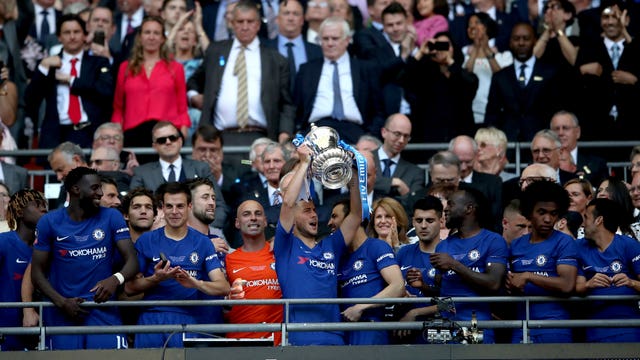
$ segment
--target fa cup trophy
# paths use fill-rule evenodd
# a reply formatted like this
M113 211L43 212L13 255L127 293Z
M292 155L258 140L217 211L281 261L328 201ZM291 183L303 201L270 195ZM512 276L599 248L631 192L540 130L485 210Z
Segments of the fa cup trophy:
M325 186L330 189L338 189L347 186L352 176L353 156L350 152L340 147L339 143L340 139L337 131L329 127L324 126L318 127L311 123L311 129L304 139L304 144L313 151L311 166L311 174Z

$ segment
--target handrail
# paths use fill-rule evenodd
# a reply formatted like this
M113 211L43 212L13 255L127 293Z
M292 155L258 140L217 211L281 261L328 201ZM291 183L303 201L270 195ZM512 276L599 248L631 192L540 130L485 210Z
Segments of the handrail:
M355 303L370 304L413 303L423 304L430 301L430 298L317 298L313 299L271 299L217 300L153 300L131 301L112 301L104 303L86 302L80 305L87 308L113 307L180 306L263 305L285 305L284 323L260 324L193 324L171 325L131 325L109 326L45 326L42 322L42 317L38 327L29 328L17 327L0 327L0 333L12 335L40 335L39 350L44 350L44 340L46 335L89 333L103 334L112 333L199 332L223 333L230 332L281 332L284 341L287 332L339 330L343 331L366 330L422 330L423 322L417 321L413 322L343 323L289 323L288 318L289 306L300 304L351 304ZM560 298L548 296L519 297L513 296L473 297L453 297L451 301L465 303L525 303L527 310L526 320L481 320L477 322L479 328L495 329L500 328L523 328L523 343L528 342L526 334L530 328L554 328L563 327L568 328L591 327L640 327L640 319L603 319L593 320L583 319L561 320L530 320L528 311L530 303L545 302L627 301L640 301L640 296L632 295L622 295L612 296L601 295L597 296ZM42 315L43 308L55 306L52 302L42 301L38 302L10 302L0 303L0 308L14 308L37 307ZM471 326L471 321L456 321L461 326Z

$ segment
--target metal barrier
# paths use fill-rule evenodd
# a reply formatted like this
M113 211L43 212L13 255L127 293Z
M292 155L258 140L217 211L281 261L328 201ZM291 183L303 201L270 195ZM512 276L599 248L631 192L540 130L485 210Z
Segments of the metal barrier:
M86 307L105 307L184 306L284 305L284 322L268 324L195 324L149 325L93 326L44 326L41 316L38 327L29 328L19 327L0 327L0 334L17 335L40 335L38 350L45 350L46 335L75 334L149 333L168 332L204 332L215 333L238 332L281 332L283 346L286 346L287 332L316 331L399 330L423 330L423 322L365 322L343 323L289 323L290 306L298 304L405 304L418 303L423 304L430 298L388 298L384 299L364 298L318 298L316 299L273 299L251 300L183 300L161 301L112 301L100 304L85 301L81 306ZM640 296L625 295L560 298L536 296L528 297L498 296L494 297L452 297L453 302L468 303L526 303L526 318L521 320L478 320L477 324L479 329L523 329L523 343L528 343L528 333L530 328L542 328L619 327L640 327L640 319L576 320L533 320L529 318L529 308L531 303L544 302L626 301L640 301ZM54 307L52 302L0 302L0 308L16 308L35 307L42 315L44 307ZM471 321L455 321L459 326L471 327Z

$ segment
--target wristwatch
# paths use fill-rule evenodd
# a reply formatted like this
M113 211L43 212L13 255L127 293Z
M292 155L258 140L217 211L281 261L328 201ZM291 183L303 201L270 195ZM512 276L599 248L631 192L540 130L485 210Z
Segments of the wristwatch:
M489 60L493 59L495 58L495 54L494 52L490 52L489 55L486 56L486 59Z
M565 34L563 30L559 29L556 33L557 33L558 37L562 37L566 35Z

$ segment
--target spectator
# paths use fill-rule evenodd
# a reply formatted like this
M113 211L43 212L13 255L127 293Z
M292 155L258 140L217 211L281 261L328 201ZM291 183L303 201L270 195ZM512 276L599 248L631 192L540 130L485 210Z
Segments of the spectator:
M143 22L145 16L159 16L159 13L155 15L149 14L145 14L145 9L142 5L143 0L116 0L117 6L115 20L116 31L109 44L111 49L117 53L120 53L123 59L128 58L133 46L134 40Z
M614 201L603 199L596 199L588 205L585 217L585 238L578 241L578 257L581 268L576 283L576 292L581 295L599 295L604 296L637 295L640 290L640 244L636 241L623 235L616 234L617 229L624 225L620 222L622 209ZM590 319L639 319L639 315L636 301L597 302L586 302L587 309L586 317ZM640 342L640 331L637 327L617 328L606 328L588 327L586 331L586 341L591 343L596 342Z
M560 216L554 226L554 229L572 237L575 241L580 235L584 236L583 227L582 228L583 221L583 217L580 213L573 211L567 211L564 215ZM582 234L579 233L582 232Z
M113 13L109 7L98 6L89 10L89 18L86 24L87 32L88 33L85 40L85 46L91 55L104 57L112 64L119 64L122 60L120 54L115 52L110 48L109 44L115 33L116 29L114 22ZM114 73L117 68L112 66L112 73ZM101 36L104 41L99 41ZM99 34L103 34L96 37L96 34Z
M64 142L59 145L50 152L48 156L48 161L51 168L54 172L58 181L63 182L70 171L78 167L87 167L87 166L82 149L77 145L70 142ZM63 183L61 185L57 201L50 208L55 208L62 207L67 200L67 188L66 190Z
M349 24L350 28L357 32L358 31L362 30L362 22L357 20L362 20L358 17L354 16L354 12L355 6L351 6L347 0L329 0L330 17L338 17L344 19Z
M503 131L494 127L480 128L476 131L474 139L478 145L477 157L474 166L475 171L483 172L500 176L503 182L511 179L517 177L517 175L504 171L508 162L506 154L507 150L507 138Z
M275 50L266 48L257 38L261 23L258 9L254 1L242 0L233 9L233 27L236 39L212 44L205 54L203 63L189 80L189 98L193 106L202 110L200 123L209 122L223 132L224 141L229 144L248 145L257 138L264 136L281 142L287 139L293 131L294 108L289 91L289 67L286 60Z
M405 289L409 295L420 297L425 297L438 294L435 281L436 272L429 260L436 247L441 242L440 233L443 211L442 201L433 196L428 196L415 202L412 223L419 241L405 246L398 251L397 258L402 274L406 281ZM418 321L425 320L427 316L435 312L432 306L421 306L424 304L410 304L409 306L399 307L407 312L401 315L400 321ZM424 339L419 332L410 343L425 343ZM396 332L400 337L409 336L410 331L401 330Z
M0 121L3 132L6 127L10 127L15 123L17 119L18 103L19 99L18 94L18 90L15 83L10 80L10 76L9 67L6 65L0 68ZM4 60L2 60L3 64Z
M564 186L565 189L569 195L570 201L568 210L578 212L584 217L587 205L594 197L593 187L589 181L584 179L576 178L568 181Z
M278 50L279 53L287 59L289 67L289 87L292 97L295 83L295 77L300 66L310 60L321 58L322 54L321 48L316 44L308 42L303 38L302 33L304 22L304 12L303 5L297 0L282 1L279 6L279 10L277 20L279 33L276 39L266 42L267 46Z
M160 118L169 121L179 130L182 135L186 136L190 123L187 111L186 92L186 83L183 67L177 62L170 59L163 28L163 20L151 17L144 20L132 50L131 58L120 65L113 105L114 111L111 122L121 123L125 137L125 146L140 147L146 146L153 141L150 137L152 129Z
M633 178L636 174L640 172L640 145L638 145L633 148L630 155L630 161L631 163L629 167L630 169L631 174L631 178Z
M62 13L54 7L56 1L52 0L33 0L33 5L35 16L30 26L28 35L34 39L47 51L48 51L50 47L56 44L56 26Z
M305 21L307 25L306 29L304 32L306 41L313 44L320 45L320 26L322 22L330 16L329 0L312 0L307 2L307 5L305 15Z
M556 81L557 71L555 67L537 60L533 54L533 49L535 42L535 31L529 23L519 23L513 27L510 40L509 47L513 55L514 63L495 73L492 78L485 115L485 125L500 128L505 132L509 141L529 141L537 131L546 127L545 123L558 108L562 96L558 94Z
M164 31L165 35L171 34L173 29L185 13L187 13L187 0L164 0L161 7L160 12L160 16L164 21Z
M334 128L339 134L341 139L348 143L355 144L360 136L382 123L382 106L378 98L379 94L379 86L377 76L377 70L372 65L350 56L347 50L351 38L349 25L343 19L331 17L324 21L320 28L322 43L322 48L324 59L318 59L308 62L301 67L297 75L295 89L295 102L298 107L296 117L296 126L303 130L308 129L311 123L321 126L328 126Z
M578 176L574 173L571 173L560 169L560 160L566 151L562 146L562 144L556 133L548 129L544 129L537 132L531 143L531 149L533 161L534 163L545 164L550 166L556 170L559 183L564 184L569 180Z
M404 209L398 201L388 197L384 197L374 202L372 208L373 219L369 223L367 231L369 237L378 238L385 241L397 252L401 246L410 243L406 235L408 228L408 220Z
M614 177L609 177L602 182L598 187L596 191L596 198L606 198L614 201L621 207L620 220L620 231L624 234L631 237L635 237L633 232L630 227L631 223L633 223L633 214L634 206L626 183L625 182Z
M200 292L215 296L229 294L229 285L224 275L222 266L209 239L197 231L187 226L188 214L192 204L190 191L186 185L174 182L165 184L158 192L162 200L162 206L167 222L166 226L143 234L135 244L140 265L138 277L126 284L125 290L128 295L144 292L146 300L198 300ZM198 324L197 307L174 307L155 307L145 308L138 320L138 325L167 324ZM145 334L137 333L135 341L136 347L182 347L182 337L168 334ZM175 242L180 242L180 246L176 247ZM161 257L166 256L166 262Z
M570 28L574 21L576 14L575 6L568 0L554 0L546 2L543 9L544 19L544 30L538 39L534 48L534 52L535 56L543 61L560 65L562 70L571 71L576 61L578 50L578 37L574 34L570 33ZM575 78L570 79L575 80Z
M450 151L441 151L433 155L429 160L429 170L430 186L444 184L452 184L457 190L460 180L460 161L457 156Z
M13 230L8 226L7 215L7 211L9 203L11 196L9 188L2 182L0 180L0 233L9 232L7 231Z
M483 193L490 202L492 214L498 226L499 216L501 211L502 195L502 188L501 190L502 181L500 177L496 175L474 171L478 150L478 145L473 138L465 135L461 135L452 139L449 144L449 150L457 156L460 161L460 173L461 183L477 189Z
M115 149L107 147L99 147L94 149L93 149L89 163L90 167L91 167L98 171L104 171L115 172L120 169L120 165L119 154Z
M401 297L404 293L404 281L399 267L394 255L394 251L390 246L379 239L368 237L362 226L360 226L349 246L348 252L340 261L338 280L340 288L340 296L344 298L386 298ZM344 319L351 322L379 322L384 320L384 311L383 304L342 304L342 314ZM351 345L384 345L389 343L388 335L386 330L379 331L351 331L346 333L345 343ZM334 232L338 230L344 220L350 212L349 201L346 199L337 203L333 208L329 225Z
M472 109L476 126L484 125L485 115L492 75L503 68L512 64L513 60L511 52L507 51L499 52L495 44L495 37L498 30L498 25L487 13L479 12L469 16L467 28L467 35L472 43L462 48L462 52L464 56L463 68L470 72L473 72L478 78L478 88L472 103Z
M634 208L633 216L634 218L634 224L632 224L632 228L636 234L636 238L640 238L639 229L640 231L640 175L636 174L632 179L629 189L629 193L631 197Z
M92 148L95 149L102 146L115 149L119 155L122 171L128 175L133 177L133 169L140 165L134 153L129 151L123 150L124 138L121 124L108 122L99 126L94 133Z
M392 197L399 201L403 201L413 193L424 188L425 182L425 174L424 170L409 162L402 158L401 154L411 139L412 125L408 117L400 113L396 113L388 117L383 128L381 130L382 137L384 141L383 145L373 152L375 162L376 174L375 190L382 195Z
M521 208L523 215L531 221L532 229L531 233L514 240L511 244L509 255L511 267L506 282L507 289L514 295L535 296L552 296L557 295L566 296L574 292L577 270L577 249L574 240L569 236L553 229L558 219L567 212L569 201L566 191L558 184L542 181L531 184L524 191ZM565 304L554 302L543 302L529 305L530 318L538 320L569 320L569 312ZM529 329L529 336L532 343L572 343L572 331L568 329ZM513 333L512 343L523 343L522 331L516 328ZM524 319L526 315L524 304L518 303L518 319Z
M506 271L506 264L508 253L506 242L501 236L485 229L492 222L487 220L488 211L487 202L483 195L474 189L460 189L450 196L445 210L446 226L453 231L448 238L437 245L435 253L430 255L430 262L440 275L440 296L480 296L494 294L501 288ZM457 303L456 312L452 315L451 320L470 320L474 310L478 320L490 320L490 314L489 303ZM492 329L483 329L484 343L494 343L494 336Z
M372 152L381 147L383 144L377 137L370 135L364 135L361 136L356 144L356 148L360 153L367 151Z
M560 140L563 151L562 157L570 157L572 161L577 167L577 175L588 180L592 183L598 184L607 177L609 172L605 160L597 156L591 155L582 151L578 152L578 141L581 136L581 127L575 114L565 111L560 111L553 115L550 124L550 129L557 134Z
M583 112L580 118L584 120L585 128L590 131L589 138L606 139L630 139L634 137L634 121L640 114L640 108L636 100L640 95L637 86L637 82L640 75L640 50L627 30L630 19L622 1L612 1L610 6L602 7L600 20L603 36L597 41L583 44L580 49L576 63L581 75L581 84L583 91L580 98Z
M318 219L313 202L306 200L298 200L310 163L311 150L304 146L297 148L301 163L291 179L284 197L274 242L274 252L276 260L276 270L284 298L337 298L337 263L354 238L362 220L362 209L356 177L351 178L349 186L351 212L347 215L339 229L319 243L316 238ZM295 323L318 322L340 322L340 312L337 304L306 305L290 305L289 321ZM319 332L290 332L288 342L293 345L343 345L344 341L342 331L321 331Z
M8 194L10 195L26 187L28 183L28 174L26 169L20 166L14 165L11 161L11 159L4 159L0 158L0 181L4 182L8 188ZM9 143L11 139L5 139L5 136L10 135L9 131L0 123L0 145L4 145L5 143ZM8 150L4 146L0 146L1 150Z
M448 141L456 135L472 135L474 128L474 123L471 105L478 86L478 77L462 67L462 55L459 49L454 47L449 33L437 33L432 42L424 42L418 51L407 62L406 72L410 78L407 88L417 96L416 106L412 108L411 114L414 119L425 119L420 121L414 121L413 135L416 142L441 142ZM434 42L440 43L441 48L431 48L427 45Z
M182 64L185 72L185 79L189 79L203 62L203 54L208 47L210 42L202 26L202 13L201 6L196 1L196 8L183 14L172 29L168 36L167 43L170 50L175 56L175 60ZM191 123L188 133L189 140L198 127L201 115L201 111L189 104L188 111ZM187 144L192 145L189 141Z
M230 299L281 299L282 295L276 272L274 268L275 258L271 244L266 241L264 230L267 225L263 208L258 202L251 200L246 200L238 207L235 225L242 237L242 245L226 257L226 272L232 285ZM279 323L283 321L283 305L262 305L246 306L234 305L231 310L226 316L230 324L249 323ZM261 338L273 336L275 345L280 344L281 337L279 332L274 333L256 332L229 332L226 336L232 338Z
M23 276L31 260L32 252L32 247L36 237L35 230L38 221L47 211L46 201L41 193L35 190L25 189L14 194L8 202L7 220L12 231L0 234L0 275L5 279L0 294L0 302L20 302ZM0 312L0 327L22 327L22 310L18 308L2 308ZM2 351L23 351L28 345L25 337L16 335L4 335ZM0 203L8 199L4 196Z
M523 216L520 207L520 199L515 199L510 201L508 205L504 208L502 223L502 235L509 246L512 242L512 241L531 232L531 223L527 218Z
M154 191L163 183L176 181L183 182L188 179L197 178L207 178L213 183L213 177L207 164L200 161L182 157L180 152L183 144L182 134L178 131L177 127L170 122L162 121L156 124L151 131L153 147L159 156L159 160L147 163L139 167L135 168L133 177L131 180L130 188L134 188L143 186L150 190ZM228 209L219 188L215 185L213 186L216 191L216 221L213 226L219 228L224 227L228 214Z
M109 119L111 101L113 94L113 79L109 62L103 57L93 56L84 51L86 33L84 21L76 15L69 14L61 17L56 33L62 45L62 53L44 58L38 66L27 89L26 102L32 119L39 119L38 110L43 100L46 102L43 121L40 128L39 147L49 149L65 141L71 141L83 147L90 147L95 128Z
M94 170L83 167L77 167L69 172L65 179L65 187L69 193L69 208L58 209L43 216L38 223L36 240L32 257L32 279L34 286L40 290L46 298L55 304L56 308L46 308L43 316L45 323L51 326L90 325L103 326L113 326L122 325L118 308L114 307L83 309L80 304L85 301L91 300L101 303L112 299L118 286L135 275L138 264L128 230L120 213L116 210L100 207L98 201L102 194L99 176ZM56 335L49 337L50 349L116 349L127 348L126 337L121 334L79 334L75 335ZM117 249L123 260L123 265L121 270L113 274L113 261ZM86 252L95 256L84 256L78 255ZM95 241L86 241L87 238Z
M155 216L157 215L158 211L157 203L153 194L150 190L140 187L139 188L131 189L123 198L121 208L124 218L127 221L132 240L134 244L142 234L150 230L153 224Z
M416 0L413 11L414 23L416 34L415 44L419 47L424 43L434 38L437 33L444 32L449 31L449 25L446 17L448 16L449 8L446 0Z

